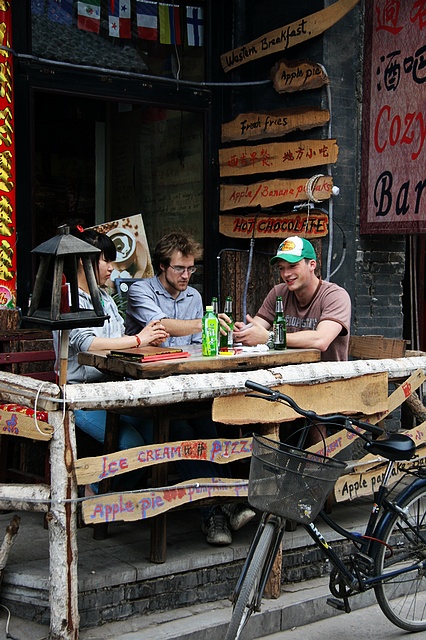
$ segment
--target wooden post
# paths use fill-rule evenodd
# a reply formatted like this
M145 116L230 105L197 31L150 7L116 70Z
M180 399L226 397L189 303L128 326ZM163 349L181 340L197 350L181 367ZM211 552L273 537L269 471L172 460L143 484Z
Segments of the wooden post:
M14 542L19 529L20 521L21 520L19 516L15 515L6 529L6 534L3 542L0 548L0 587L2 581L3 575L3 571L6 565L9 554Z
M282 556L282 547L280 547L277 553L268 581L266 585L264 594L266 598L278 598L281 593ZM275 440L279 440L280 423L273 423L265 426L262 430L264 435L269 438Z
M78 578L77 571L78 559L76 517L76 505L77 491L74 468L74 461L76 452L74 414L68 411L56 411L49 414L49 421L55 429L51 443L51 509L47 516L49 527L50 565L50 629L49 640L77 640L79 628L78 597Z

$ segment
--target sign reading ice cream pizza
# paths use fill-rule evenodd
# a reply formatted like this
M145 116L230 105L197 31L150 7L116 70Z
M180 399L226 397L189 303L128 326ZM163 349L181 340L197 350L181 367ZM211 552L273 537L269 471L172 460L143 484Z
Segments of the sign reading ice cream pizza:
M15 193L16 189L15 170L14 117L13 90L13 66L11 17L11 3L4 0L0 2L0 76L0 307L14 308L16 304L16 206Z

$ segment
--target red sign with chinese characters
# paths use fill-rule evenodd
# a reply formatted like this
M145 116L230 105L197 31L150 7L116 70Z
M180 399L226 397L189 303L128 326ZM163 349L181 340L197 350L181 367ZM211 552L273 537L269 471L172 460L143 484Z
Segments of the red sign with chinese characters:
M0 307L14 308L16 304L16 247L15 196L16 185L15 176L14 118L13 105L13 69L11 3L5 0L0 6L0 43L2 47L0 51Z
M426 4L423 0L369 0L366 4L366 53L365 86L366 106L364 110L363 135L363 168L361 199L361 233L393 233L409 234L426 232L426 143L426 114L425 110L426 68L425 60Z

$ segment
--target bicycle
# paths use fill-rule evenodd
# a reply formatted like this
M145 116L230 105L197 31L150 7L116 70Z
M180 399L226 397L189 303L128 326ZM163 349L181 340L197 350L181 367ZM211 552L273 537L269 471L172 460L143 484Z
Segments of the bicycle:
M238 640L252 613L260 611L263 593L283 538L287 518L300 523L329 561L331 568L329 587L332 596L326 602L336 609L350 613L349 597L373 588L379 605L385 616L400 629L413 632L426 630L426 468L409 469L403 477L410 480L395 497L391 496L400 485L401 480L390 490L389 483L395 462L414 458L416 447L414 441L404 434L385 434L380 427L342 414L319 416L314 411L301 409L291 397L247 379L245 386L256 393L248 393L247 396L282 402L306 419L298 445L294 446L254 434L248 493L249 504L263 513L232 597L233 614L224 640ZM322 508L335 483L347 466L344 462L303 450L307 429L316 424L322 424L330 428L345 428L364 440L364 450L383 457L388 461L382 482L374 496L373 504L364 534L349 532L336 523ZM354 551L349 557L341 558L327 542L314 521L318 515L329 527L354 544Z

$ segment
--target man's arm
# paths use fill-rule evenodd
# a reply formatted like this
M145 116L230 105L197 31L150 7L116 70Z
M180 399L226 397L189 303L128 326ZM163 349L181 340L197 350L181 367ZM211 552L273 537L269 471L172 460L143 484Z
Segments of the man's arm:
M325 320L320 322L315 330L307 330L291 333L287 333L287 346L290 348L314 348L320 350L321 352L325 352L333 341L342 331L342 325L337 322L330 320Z
M180 336L184 336L201 333L202 328L202 319L198 318L190 320L186 320L167 318L161 318L161 323L166 329L170 335L176 337Z

